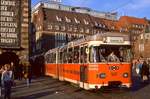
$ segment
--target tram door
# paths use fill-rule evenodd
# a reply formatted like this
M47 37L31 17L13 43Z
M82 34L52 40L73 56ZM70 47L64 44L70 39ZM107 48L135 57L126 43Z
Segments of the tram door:
M84 83L88 82L87 81L87 66L81 65L80 68L80 81Z
M62 63L62 52L59 52L58 57L57 69L58 73L57 73L59 80L63 81L64 79L64 72L63 74L64 65Z
M88 76L87 78L88 74L88 69L86 65L87 63L87 57L86 48L88 47L84 46L80 48L80 64L81 62L80 69L80 80L81 84L80 82L80 87L85 88L85 83L87 83L87 80Z

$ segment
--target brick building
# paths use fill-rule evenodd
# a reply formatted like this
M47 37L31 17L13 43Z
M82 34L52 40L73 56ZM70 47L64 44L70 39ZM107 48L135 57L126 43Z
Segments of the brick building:
M144 46L147 47L145 46L149 47L148 46L147 44L150 42L148 39L146 44L145 40L144 43L141 39L141 37L144 33L145 37L146 35L145 36L146 32L149 32L149 27L150 27L147 19L145 18L139 18L128 16L121 16L117 23L116 24L116 30L123 33L129 33L131 41L132 41L132 49L134 57L135 58L137 58L141 56L146 57L148 56L145 56L147 52L145 50L141 51L140 51L142 47L142 50Z
M39 53L45 52L50 49L53 48L63 45L68 42L75 39L80 38L81 38L87 35L91 35L97 33L102 33L110 30L110 26L108 25L107 27L107 23L112 23L111 26L112 29L114 29L115 25L114 26L113 22L116 21L117 13L107 13L95 11L88 8L76 7L69 6L63 5L59 3L47 3L41 2L43 3L38 3L34 8L33 6L32 17L32 29L33 29L31 38L32 42L31 46L34 46L32 50L32 55L41 54Z
M145 29L145 32L142 33L138 36L136 41L135 42L135 49L136 47L135 54L135 58L143 57L144 58L149 58L150 60L150 21L148 20L145 18L145 20L147 20L148 24Z
M29 52L29 31L30 25L29 27L30 21L31 0L1 0L0 3L0 36L1 34L0 39L0 65L13 62L15 67L16 72L18 70L18 66L20 60L22 62L24 61L28 62Z
M145 30L148 25L148 23L146 19L144 18L139 18L127 16L121 16L117 23L117 27L118 31L128 33L130 33L132 42L134 40L135 40L138 35L142 33L145 33Z

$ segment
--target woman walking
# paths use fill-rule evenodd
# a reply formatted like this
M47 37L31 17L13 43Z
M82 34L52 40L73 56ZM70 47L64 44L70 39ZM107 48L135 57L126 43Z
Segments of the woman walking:
M4 87L4 99L11 99L11 87L13 82L12 81L12 75L13 73L10 67L10 64L5 64L4 67L4 71L2 73L2 78L1 76L2 84Z

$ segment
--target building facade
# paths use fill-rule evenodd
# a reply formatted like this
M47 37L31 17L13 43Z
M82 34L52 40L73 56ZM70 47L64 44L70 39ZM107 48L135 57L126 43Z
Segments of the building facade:
M135 49L136 47L135 53L135 57L137 58L141 58L139 57L143 58L147 58L150 59L150 33L142 33L142 35L141 33L139 37L138 35L138 37L135 44Z
M137 38L134 43L135 54L135 58L146 58L150 59L150 21L148 19L144 18L146 21L146 25L143 31L143 32L140 33L137 37Z
M146 28L148 25L148 23L146 19L144 18L139 18L128 16L121 16L117 23L117 28L119 32L121 32L130 33L131 37L131 39L132 41L136 39L136 37L142 33L145 33Z
M12 63L16 66L18 66L19 62L23 62L24 61L28 62L29 52L29 42L30 20L31 14L30 16L31 8L31 0L1 0L0 3L0 36L0 56L1 60L0 64Z
M74 40L78 38L81 38L85 36L90 35L97 33L103 33L107 31L109 31L110 28L107 25L107 23L112 22L111 27L116 26L112 23L117 20L116 19L117 14L106 13L102 12L94 11L88 8L74 7L64 5L57 3L39 3L33 8L32 15L32 34L31 34L33 38L31 38L31 42L32 42L31 46L34 46L31 52L33 53L33 56L40 53L45 52L50 49L53 48L64 45L65 44L70 41Z
M147 31L148 33L149 31L149 24L147 19L145 18L140 18L128 16L121 16L116 25L117 29L117 31L124 33L128 33L130 36L130 37L132 44L132 50L134 58L144 57L148 57L143 55L142 55L143 54L144 54L148 53L144 50L143 49L142 54L141 54L141 50L140 52L141 49L139 50L139 48L142 48L145 46L148 46L144 44L144 43L147 43L145 42L144 42L141 39L140 39L143 34L145 35ZM142 45L141 46L141 42L143 42L142 44L143 44L145 45ZM149 42L149 41L150 40L146 41Z

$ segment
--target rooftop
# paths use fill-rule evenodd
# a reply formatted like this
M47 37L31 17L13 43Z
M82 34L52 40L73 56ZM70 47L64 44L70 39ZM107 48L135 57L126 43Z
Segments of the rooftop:
M37 9L41 6L45 8L54 9L60 10L64 11L62 10L72 12L83 13L91 15L96 17L109 19L113 20L117 20L117 13L104 12L96 11L86 7L76 7L65 5L59 3L51 2L40 2L38 3L34 6L32 8L32 13L33 13L37 10L39 10Z

